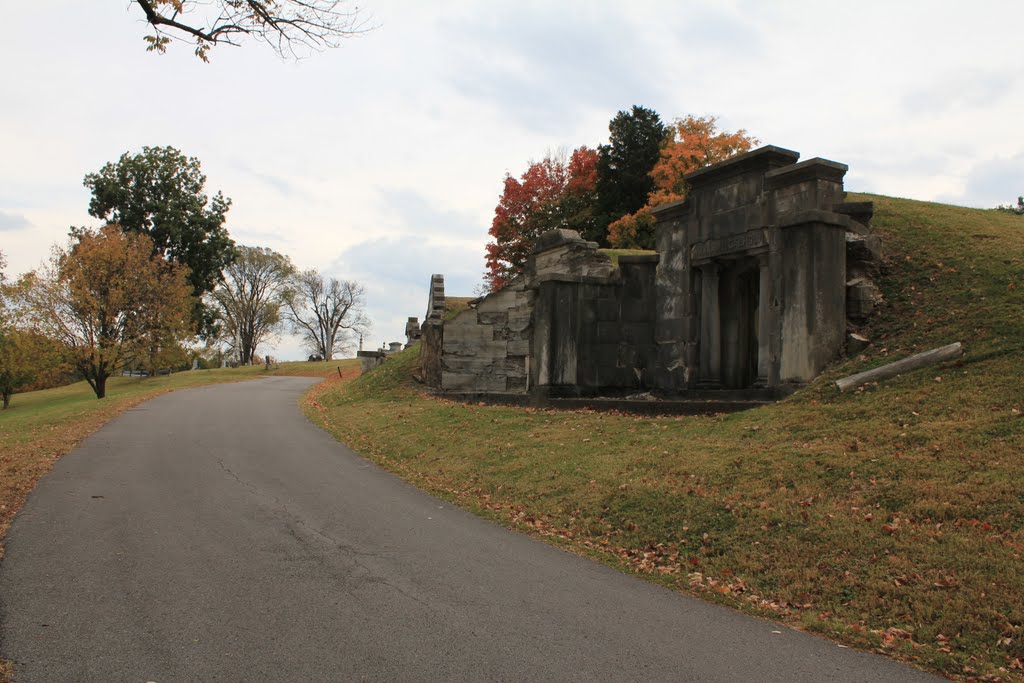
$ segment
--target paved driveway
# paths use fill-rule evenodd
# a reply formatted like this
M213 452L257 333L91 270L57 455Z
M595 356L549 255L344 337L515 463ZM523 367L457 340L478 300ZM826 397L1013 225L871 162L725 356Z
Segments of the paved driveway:
M0 655L16 662L15 683L53 682L384 681L927 681L936 679L886 660L679 595L506 530L424 494L353 454L304 418L296 403L311 379L269 378L183 391L155 398L113 421L60 461L34 492L9 533L6 558L0 566Z

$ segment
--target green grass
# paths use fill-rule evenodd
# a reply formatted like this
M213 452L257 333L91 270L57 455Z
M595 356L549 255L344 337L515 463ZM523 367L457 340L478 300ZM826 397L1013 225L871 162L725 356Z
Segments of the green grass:
M410 378L416 363L416 349L401 353L379 369L346 385L320 386L308 401L309 414L349 445L411 481L469 509L578 552L677 589L783 621L858 647L879 650L927 669L966 680L1024 680L1024 347L1024 219L1007 214L876 196L852 195L849 199L875 201L874 229L883 236L887 259L880 284L887 301L864 331L874 343L860 356L839 361L813 384L780 404L728 416L657 418L590 412L555 412L453 403L424 396ZM964 359L840 394L831 380L956 340L968 350Z
M621 256L646 255L654 255L656 252L650 250L634 249L600 249L601 252L609 256L611 260L613 268L618 268L619 258Z

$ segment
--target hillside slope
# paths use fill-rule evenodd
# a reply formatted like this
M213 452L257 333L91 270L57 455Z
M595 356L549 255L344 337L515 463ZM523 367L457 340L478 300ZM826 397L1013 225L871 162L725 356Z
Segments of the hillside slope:
M652 418L582 412L566 413L465 405L424 397L410 379L416 360L414 349L350 385L324 386L308 400L309 414L354 448L421 486L511 526L676 588L787 622L856 646L876 649L963 680L1024 680L1024 294L1024 218L999 213L879 196L851 195L850 199L876 202L875 230L883 236L886 262L881 283L886 302L864 332L874 342L863 355L839 361L817 382L780 404L728 416ZM961 361L912 373L841 396L831 380L952 341L963 341L967 353Z

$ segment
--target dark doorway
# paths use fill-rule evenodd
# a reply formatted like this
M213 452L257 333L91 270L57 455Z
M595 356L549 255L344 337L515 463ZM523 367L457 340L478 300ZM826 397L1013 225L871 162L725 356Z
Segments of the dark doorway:
M743 258L735 260L721 273L719 298L721 326L722 362L722 382L725 388L746 388L754 385L757 381L758 361L758 318L760 282L758 263L754 258Z

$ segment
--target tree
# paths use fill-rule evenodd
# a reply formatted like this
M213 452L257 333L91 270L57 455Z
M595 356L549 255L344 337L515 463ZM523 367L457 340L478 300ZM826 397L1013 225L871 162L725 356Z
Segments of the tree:
M3 271L6 264L4 254L0 251L0 395L3 410L8 408L13 394L29 387L38 379L52 381L61 371L58 345L39 334L18 324L23 290L22 283L9 283Z
M717 117L697 117L689 115L684 118L676 119L669 128L670 133L659 153L659 159L649 173L653 186L644 206L620 218L609 225L609 241L612 246L623 248L654 248L654 220L652 209L661 204L684 199L686 192L685 176L701 168L724 160L736 154L748 151L759 142L748 135L746 130L741 129L733 133L717 130Z
M233 351L240 363L248 364L255 354L259 345L267 341L280 327L282 321L281 310L284 292L295 268L288 257L268 248L242 246L237 248L237 258L224 270L224 282L213 291L212 298L216 303L220 318L223 323L221 333L230 341Z
M11 313L9 310L6 275L4 271L7 265L6 257L1 249L0 252L0 338L6 333L11 322Z
M314 355L327 360L349 348L355 336L369 331L369 322L365 315L365 289L359 282L331 278L327 280L315 270L306 270L294 276L285 297L286 314L291 323L292 331L301 337L306 348Z
M184 40L195 45L195 54L205 62L210 48L218 44L238 45L238 38L250 37L267 44L282 57L301 56L296 48L304 51L336 47L342 39L368 30L358 7L347 8L343 0L135 0L155 34L145 37L148 51L164 53L172 39Z
M0 394L3 409L7 409L14 394L23 391L40 388L39 384L53 386L62 377L66 367L62 362L62 349L55 341L29 329L12 328L0 337Z
M1017 206L1009 205L1000 205L996 207L996 210L1017 215L1024 216L1024 196L1018 197Z
M71 365L90 384L99 399L106 397L106 380L130 359L145 355L156 339L179 342L190 336L191 289L186 266L154 256L152 241L145 235L125 232L118 225L107 225L97 231L78 230L73 243L66 249L55 248L48 265L41 272L28 274L22 281L27 312L36 328L65 347Z
M669 132L657 112L634 104L631 111L619 111L609 124L609 144L600 146L597 167L597 208L601 217L602 233L598 241L604 246L608 246L606 231L608 225L623 216L635 212L645 205L654 185L650 172L658 161L661 148Z
M522 270L538 236L549 229L564 228L576 230L588 238L593 238L598 231L598 224L595 212L598 152L585 146L574 150L567 161L563 155L554 156L549 154L540 162L532 162L519 180L506 173L503 190L489 233L494 240L486 246L487 283L491 292L500 289Z
M141 154L124 153L116 163L107 163L98 172L85 175L84 185L93 191L88 213L96 218L119 225L127 232L145 234L152 242L154 253L187 266L197 308L193 313L196 332L207 332L209 325L209 312L202 307L201 297L212 290L220 280L223 268L230 263L234 255L234 245L224 225L231 201L218 192L211 201L204 192L206 179L198 159L185 156L174 147L143 147Z

